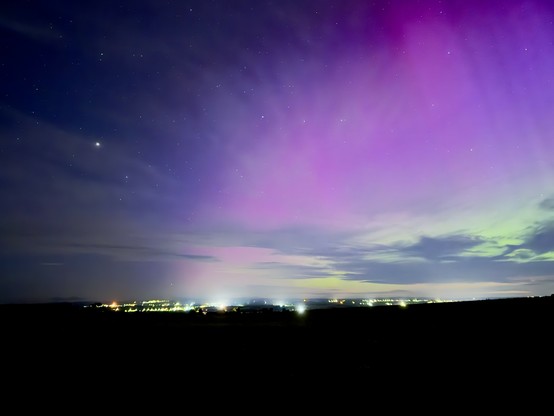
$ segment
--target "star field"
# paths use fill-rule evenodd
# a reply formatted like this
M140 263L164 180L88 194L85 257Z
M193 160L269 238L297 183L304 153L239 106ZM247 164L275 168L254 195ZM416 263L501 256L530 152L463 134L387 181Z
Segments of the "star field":
M0 76L3 80L0 95L0 303L73 299L106 301L139 298L194 298L199 299L411 296L455 299L547 295L554 292L554 7L548 0L468 1L257 1L113 2L76 3L63 0L51 3L31 0L0 6Z

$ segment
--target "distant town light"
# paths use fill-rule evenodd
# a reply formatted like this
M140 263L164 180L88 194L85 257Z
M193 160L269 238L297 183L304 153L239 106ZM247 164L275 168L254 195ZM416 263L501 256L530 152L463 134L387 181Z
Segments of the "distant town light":
M306 310L306 306L303 304L299 304L296 306L296 310L299 314L303 314Z

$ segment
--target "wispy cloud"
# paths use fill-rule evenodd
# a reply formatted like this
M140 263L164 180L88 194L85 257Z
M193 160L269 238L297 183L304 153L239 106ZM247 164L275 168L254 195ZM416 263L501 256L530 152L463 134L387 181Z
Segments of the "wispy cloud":
M547 198L541 201L539 205L543 210L550 211L554 211L554 197L549 197L551 198Z
M0 244L6 251L29 252L82 252L86 249L104 253L108 252L140 251L140 245L136 244L136 238L150 240L143 249L149 257L161 254L154 249L159 242L160 235L174 225L163 221L163 214L172 208L179 184L174 177L135 157L117 145L107 142L98 147L94 144L97 139L77 134L14 111L8 111L9 115L16 123L1 132L6 139L0 158L3 167L0 173L0 181L5 189L3 201L3 214L0 220ZM176 255L186 255L183 251L165 250Z
M543 254L554 252L554 222L548 221L549 222L540 223L535 226L531 227L530 231L524 237L524 242L520 244L508 246L504 254L506 256L511 255L518 252L520 257L528 257L530 251L536 255L545 255Z
M0 28L4 29L42 43L52 42L56 39L59 39L62 35L59 30L51 25L49 26L44 23L46 22L28 22L14 17L0 16Z
M475 247L479 245L484 241L481 238L461 235L452 235L454 236L436 237L432 237L422 236L417 243L402 247L398 247L398 251L402 254L422 258L428 260L447 260L457 258L467 250Z

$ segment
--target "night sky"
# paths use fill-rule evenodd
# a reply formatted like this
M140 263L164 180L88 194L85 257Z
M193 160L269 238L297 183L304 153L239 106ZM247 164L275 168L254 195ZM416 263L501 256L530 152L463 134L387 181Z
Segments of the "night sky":
M549 0L453 0L387 1L339 0L57 1L3 1L0 16L0 303L66 300L104 301L159 298L228 301L238 298L372 297L409 296L457 299L549 295L554 292L554 3Z

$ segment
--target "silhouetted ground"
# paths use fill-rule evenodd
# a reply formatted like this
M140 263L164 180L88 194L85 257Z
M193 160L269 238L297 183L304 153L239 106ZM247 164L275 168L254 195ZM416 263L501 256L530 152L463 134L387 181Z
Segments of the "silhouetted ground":
M438 377L455 372L467 374L537 374L551 369L553 346L551 339L554 297L542 297L434 304L418 304L402 308L397 306L308 310L303 316L292 312L275 312L244 314L146 313L122 313L78 307L67 304L37 305L0 305L0 324L4 358L23 372L64 375L76 379L99 374L122 381L122 375L136 381L152 382L152 376L160 382L170 374L187 379L208 374L215 378L236 378L244 381L275 377L297 377L304 378L348 376L377 378L386 373L411 378L430 374Z

